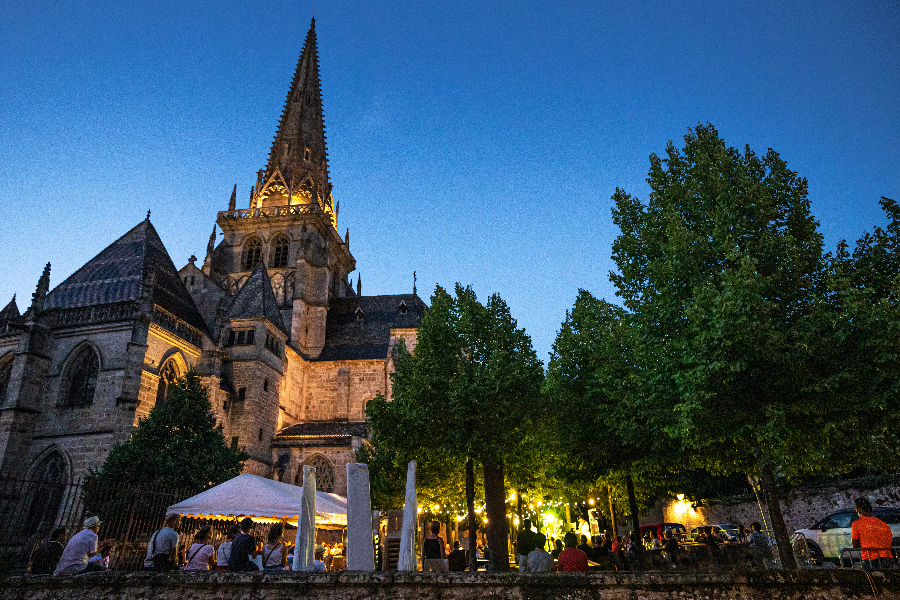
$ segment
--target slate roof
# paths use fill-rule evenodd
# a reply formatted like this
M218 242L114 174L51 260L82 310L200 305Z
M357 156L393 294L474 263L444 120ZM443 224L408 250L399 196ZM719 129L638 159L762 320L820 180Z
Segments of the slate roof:
M15 296L14 294L12 300L8 303L6 307L0 310L0 320L19 318L20 313L15 300Z
M227 309L225 315L226 319L267 319L284 333L289 336L281 316L270 280L266 270L260 261Z
M364 437L368 435L368 427L366 422L332 421L315 421L296 424L284 429L278 433L277 438L286 438L300 436L311 437L359 436Z
M415 293L403 295L363 296L332 299L329 303L326 325L325 345L321 354L314 360L321 361L371 359L386 358L390 341L390 328L417 328L427 309L425 304ZM405 303L407 310L406 315L401 312L401 302ZM357 313L358 309L363 312L359 320Z
M152 282L151 296L154 303L204 333L208 333L206 325L178 274L177 270L150 220L144 220L102 251L49 293L44 304L44 309L59 308L63 309L99 305L137 300L141 298L146 280Z

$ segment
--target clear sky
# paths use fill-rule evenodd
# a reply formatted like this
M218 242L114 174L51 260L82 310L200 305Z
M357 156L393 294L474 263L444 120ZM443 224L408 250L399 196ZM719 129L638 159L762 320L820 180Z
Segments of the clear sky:
M544 360L579 287L615 301L609 280L611 245L617 233L610 220L611 197L617 185L646 200L648 157L701 121L713 123L731 146L774 149L808 181L811 202L829 248L885 221L876 201L882 195L900 200L900 4L896 0L697 2L501 2L291 1L61 2L0 0L0 307L16 292L20 309L26 309L44 263L51 261L53 287L152 211L152 220L179 269L193 252L202 260L217 211L226 209L232 186L237 182L239 207L247 205L255 174L264 164L310 19L315 11L334 198L341 203L339 232L348 227L365 294L409 293L417 270L419 295L429 296L435 285L471 284L482 299L498 291Z

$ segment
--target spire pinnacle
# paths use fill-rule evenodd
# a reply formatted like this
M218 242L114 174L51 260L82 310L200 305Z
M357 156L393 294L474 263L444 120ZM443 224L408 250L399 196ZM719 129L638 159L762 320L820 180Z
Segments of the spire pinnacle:
M413 294L415 295L417 294L416 285L416 271L414 271L413 274Z
M272 144L264 176L258 184L256 206L283 205L294 203L316 203L336 222L327 163L327 152L320 83L315 20L313 16L295 71L275 137ZM272 180L276 173L280 175L283 182Z
M207 259L209 258L214 250L216 238L216 225L214 224L212 232L208 242L207 251Z
M236 210L236 190L237 186L235 183L233 190L229 203L228 207L228 211L232 211Z
M358 274L357 289L357 296L361 296L361 274Z
M35 313L40 311L43 309L45 298L49 290L50 273L51 263L48 262L45 267L36 287L36 290L32 296L32 301L31 308Z

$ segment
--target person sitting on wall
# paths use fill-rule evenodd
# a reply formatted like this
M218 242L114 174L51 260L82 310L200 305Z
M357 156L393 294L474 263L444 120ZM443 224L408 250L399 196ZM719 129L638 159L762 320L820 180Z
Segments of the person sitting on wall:
M250 517L246 517L239 523L240 532L235 538L232 544L229 560L229 570L234 571L258 571L259 569L255 563L250 560L251 555L255 556L257 544L255 538L251 535L254 525L253 521Z
M145 569L160 571L172 570L178 568L177 557L179 538L177 530L181 522L181 515L173 514L166 517L163 528L154 532L148 544L144 565Z
M565 549L560 554L558 560L558 567L560 572L588 572L588 558L586 553L576 547L578 540L575 533L569 532L564 536Z
M31 575L52 575L54 570L62 555L65 547L65 537L68 530L64 527L56 527L50 534L49 538L34 550L31 557Z
M536 545L535 549L528 554L527 566L526 573L547 573L551 571L553 561L553 557L542 547Z
M215 566L215 550L212 544L207 543L211 533L211 526L204 526L195 534L193 543L187 553L187 563L181 568L186 571L206 571Z
M113 542L109 540L104 540L98 544L98 552L89 559L89 563L99 565L104 571L109 569L109 564L112 548L113 550Z
M235 524L229 527L225 535L225 541L220 544L217 550L217 558L215 570L218 571L224 571L228 570L228 562L231 552L231 550L234 539L239 532L239 526Z
M467 569L468 565L466 551L461 549L459 541L454 541L453 549L448 556L448 567L450 572L463 572Z
M286 555L284 545L281 540L283 533L283 524L279 523L272 527L269 532L267 544L263 547L263 568L267 571L275 571L284 570L286 562Z
M853 548L872 548L877 550L864 550L860 553L864 568L879 569L894 568L895 564L891 554L891 548L893 536L889 525L872 515L872 505L866 497L860 497L855 500L855 508L860 518L851 524L851 539Z
M101 565L89 563L89 557L97 552L98 538L97 533L101 524L99 517L95 516L84 519L83 530L71 538L65 548L53 574L58 575L73 575L83 573L104 571Z

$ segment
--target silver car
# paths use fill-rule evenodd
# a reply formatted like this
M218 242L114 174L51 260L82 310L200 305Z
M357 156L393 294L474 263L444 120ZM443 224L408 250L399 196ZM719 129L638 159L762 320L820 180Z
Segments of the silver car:
M851 524L859 518L854 509L845 509L834 513L818 521L811 528L796 530L806 537L811 557L819 562L824 560L839 561L841 549L852 546L851 539ZM873 515L885 522L890 526L894 537L893 546L900 545L900 509L879 507L873 509Z

